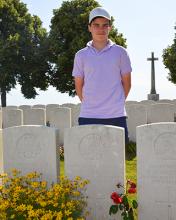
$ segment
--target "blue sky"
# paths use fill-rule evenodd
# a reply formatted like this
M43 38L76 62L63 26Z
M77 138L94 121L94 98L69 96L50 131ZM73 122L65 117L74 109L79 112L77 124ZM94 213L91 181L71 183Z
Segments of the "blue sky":
M132 1L128 0L118 1L120 0L99 0L98 2L109 11L115 20L115 26L121 34L122 33L127 40L128 50L131 60L133 69L132 76L132 88L128 97L128 100L136 100L138 101L147 99L147 96L150 92L151 70L151 62L147 61L147 58L151 56L151 52L155 52L155 56L159 58L155 63L156 92L160 94L160 99L176 99L176 86L167 80L167 75L168 71L164 66L162 62L162 53L163 49L172 44L175 34L174 26L176 21L176 15L175 11L176 5L176 0L149 0L145 1L135 0ZM57 103L61 104L66 102L79 103L78 97L72 98L65 94L61 94L54 89L50 87L47 92L39 91L39 95L37 98L28 100L23 98L23 96L20 92L20 89L18 85L17 89L13 89L7 96L7 105L36 104L42 104ZM38 15L43 22L43 26L49 30L50 21L53 15L53 9L59 8L63 1L59 0L23 0L32 15L33 14Z

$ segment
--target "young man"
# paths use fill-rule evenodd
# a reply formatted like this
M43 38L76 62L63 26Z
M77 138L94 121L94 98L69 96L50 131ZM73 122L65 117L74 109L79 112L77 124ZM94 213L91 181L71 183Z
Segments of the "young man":
M131 67L130 60L126 51L123 47L117 45L111 41L108 37L111 27L111 16L106 10L100 7L97 7L90 12L88 29L92 36L92 41L88 42L86 47L77 52L75 56L73 71L72 75L74 76L76 93L81 101L81 108L79 120L79 125L96 124L112 125L122 127L125 129L125 134L126 142L128 142L128 133L126 119L125 104L125 100L131 88Z

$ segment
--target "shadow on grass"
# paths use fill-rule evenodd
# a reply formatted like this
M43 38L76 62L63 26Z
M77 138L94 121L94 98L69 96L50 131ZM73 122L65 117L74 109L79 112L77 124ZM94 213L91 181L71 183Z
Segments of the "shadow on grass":
M135 158L136 156L136 143L132 142L129 142L125 147L125 159L127 160L131 160Z

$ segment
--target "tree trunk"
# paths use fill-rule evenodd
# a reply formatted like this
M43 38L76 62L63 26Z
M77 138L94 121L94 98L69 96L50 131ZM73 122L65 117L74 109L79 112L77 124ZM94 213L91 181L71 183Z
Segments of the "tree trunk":
M6 91L1 88L1 105L2 107L6 107Z

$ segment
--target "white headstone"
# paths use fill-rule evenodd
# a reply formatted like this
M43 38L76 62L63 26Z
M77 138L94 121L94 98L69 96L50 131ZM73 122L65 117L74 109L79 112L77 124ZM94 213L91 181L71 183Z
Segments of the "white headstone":
M138 220L176 220L176 210L176 123L170 123L159 123L142 126L137 127L137 160L138 192Z
M72 121L72 126L77 126L78 124L78 120L80 112L80 105L78 105L80 104L76 105L71 109Z
M85 126L80 126L74 127L65 130L64 147L65 167L65 171L67 176L72 179L76 176L81 176L82 178L90 180L90 183L87 188L88 202L88 208L90 212L90 216L86 219L94 220L93 219L101 220L118 219L116 214L116 217L110 217L108 213L110 207L112 203L110 196L113 191L117 189L116 186L118 182L124 185L125 175L125 144L124 129L112 126L94 125L87 125Z
M128 131L129 135L129 140L133 142L136 142L136 127L140 125L147 124L147 111L145 106L140 104L133 104L126 106L127 118Z
M24 174L29 172L33 172L35 171L43 174L43 178L47 180L49 183L56 182L59 174L59 158L56 151L56 129L43 126L22 126L18 127L14 127L3 129L3 162L4 172L9 172L13 168L20 170Z
M64 103L66 104L62 104L61 107L65 107L72 108L76 106L76 104L70 103Z
M41 104L35 104L37 105L33 105L32 108L41 108L45 109L47 107L45 105Z
M30 109L32 107L29 105L21 105L17 108L23 110Z
M4 130L0 129L0 173L3 173L3 169L4 171L3 166L3 144L2 131ZM0 185L2 183L0 179Z
M0 129L2 129L2 111L0 109Z
M60 105L58 104L49 104L47 105L46 106L46 122L47 124L50 123L50 116L53 109L56 108L60 107Z
M23 113L23 124L26 125L45 125L46 123L46 118L45 109L36 109L30 108L32 109L26 109Z
M172 104L172 100L168 99L161 99L156 102L158 103L168 103Z
M10 110L17 109L19 107L17 106L12 105L10 106L3 107L3 109Z
M140 102L136 101L131 100L127 101L126 100L125 105L135 104L138 104Z
M157 102L153 100L143 100L138 103L144 105L152 104L156 104Z
M2 124L3 128L5 128L15 126L19 126L23 124L23 111L19 109L13 109L9 110L7 109L3 109L2 116Z
M175 106L173 104L163 103L159 103L157 104L153 104L148 106L147 111L147 123L151 123L164 122L174 122L174 120Z
M62 107L58 107L60 108L55 108L51 111L50 120L50 126L58 129L57 132L57 146L63 146L64 144L64 129L67 128L71 128L71 110L70 108Z

